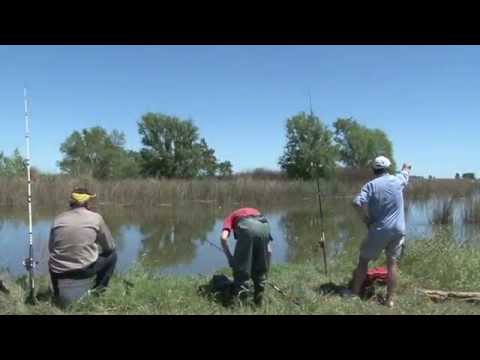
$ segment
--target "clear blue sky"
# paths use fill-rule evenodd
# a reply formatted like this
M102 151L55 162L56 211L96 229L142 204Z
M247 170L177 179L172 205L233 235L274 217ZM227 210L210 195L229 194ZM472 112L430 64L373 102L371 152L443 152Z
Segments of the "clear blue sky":
M308 108L308 94L310 90L314 111L330 126L338 117L352 116L365 125L386 131L394 145L395 159L398 163L408 160L413 163L415 174L450 178L457 172L473 171L480 175L480 47L476 46L0 46L0 151L10 154L16 146L24 153L23 86L26 81L31 99L33 165L47 171L58 172L56 163L60 158L59 146L72 131L99 125L109 130L118 129L126 134L128 148L137 149L141 146L136 124L143 113L150 111L191 118L221 160L231 160L236 171L260 167L275 168L285 142L285 122L288 117Z

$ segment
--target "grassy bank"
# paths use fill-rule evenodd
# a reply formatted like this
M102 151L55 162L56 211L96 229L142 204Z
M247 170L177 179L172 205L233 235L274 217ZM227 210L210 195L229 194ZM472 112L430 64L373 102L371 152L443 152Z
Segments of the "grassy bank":
M286 299L272 288L268 288L264 305L258 309L246 303L227 308L207 297L201 296L197 291L198 287L207 283L209 278L205 276L184 277L151 275L141 270L132 271L123 278L115 277L110 288L100 297L90 296L66 310L61 310L53 306L46 298L36 306L25 305L22 300L24 295L21 285L9 283L11 293L8 297L0 292L0 313L5 314L212 314L480 314L480 305L456 301L436 303L415 292L417 288L437 289L461 291L480 291L480 277L477 272L480 267L480 249L466 246L460 247L452 242L448 233L438 233L432 239L416 241L409 246L401 264L401 278L398 295L397 306L393 309L389 309L374 300L365 301L344 299L337 295L322 295L319 290L320 286L331 281L338 285L345 285L350 278L355 262L355 252L340 255L330 261L331 278L324 277L320 255L317 262L273 266L269 279L285 292L290 299ZM385 287L377 287L376 291L381 296L385 291ZM128 286L124 280L134 283L132 287ZM291 300L299 302L300 306L295 305Z

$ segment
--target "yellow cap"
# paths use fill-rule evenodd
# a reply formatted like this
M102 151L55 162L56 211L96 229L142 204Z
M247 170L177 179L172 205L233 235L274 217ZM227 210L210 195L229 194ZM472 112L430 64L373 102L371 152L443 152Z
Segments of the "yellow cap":
M73 192L71 196L74 201L80 204L82 204L96 197L96 195L94 194L82 194Z

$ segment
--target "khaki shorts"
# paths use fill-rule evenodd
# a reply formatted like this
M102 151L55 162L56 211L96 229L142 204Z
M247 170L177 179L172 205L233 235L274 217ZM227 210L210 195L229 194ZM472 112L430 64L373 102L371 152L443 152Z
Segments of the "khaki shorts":
M384 249L387 257L392 257L398 262L400 258L402 253L403 246L405 239L404 234L393 233L386 231L370 231L367 238L363 243L360 249L360 257L366 260L376 260Z

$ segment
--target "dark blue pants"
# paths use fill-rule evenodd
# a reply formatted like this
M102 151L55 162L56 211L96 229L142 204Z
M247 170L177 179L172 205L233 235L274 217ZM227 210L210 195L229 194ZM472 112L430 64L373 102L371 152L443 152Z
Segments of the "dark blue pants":
M59 296L58 283L58 279L72 279L77 280L90 278L96 275L96 279L94 288L104 288L108 287L109 282L113 274L117 261L117 255L115 250L107 254L101 254L98 258L96 262L83 269L73 270L62 273L54 273L50 271L51 279L55 297Z

